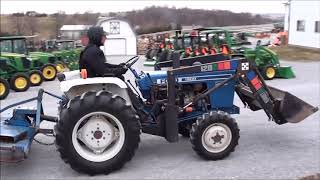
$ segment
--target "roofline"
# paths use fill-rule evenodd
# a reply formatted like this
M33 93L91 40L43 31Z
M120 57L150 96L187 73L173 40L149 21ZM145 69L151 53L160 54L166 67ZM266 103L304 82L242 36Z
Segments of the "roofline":
M118 20L123 21L127 23L128 23L129 27L131 28L133 33L134 33L135 37L137 37L137 33L135 31L132 27L132 26L128 21L123 18L115 17L99 17L98 19L98 23L97 21L96 26L101 26L102 23L106 21L114 20Z
M127 22L130 26L132 28L130 23L126 20L125 19L120 17L121 18L117 17L98 17L98 22L97 20L96 26L100 26L104 21L115 20L119 20Z
M60 39L54 41L59 42L75 42L75 40L71 40L65 39L66 40Z
M36 35L32 35L34 36L2 36L1 35L0 40L11 40L22 39L33 38L38 36Z

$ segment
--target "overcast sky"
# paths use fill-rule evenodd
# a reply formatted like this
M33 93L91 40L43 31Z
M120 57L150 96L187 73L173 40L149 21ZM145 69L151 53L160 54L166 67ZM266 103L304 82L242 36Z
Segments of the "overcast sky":
M235 12L265 13L284 13L284 7L283 3L287 0L271 0L267 1L255 0L245 1L241 0L235 1L228 0L220 1L213 0L201 1L193 0L195 1L172 1L157 1L153 0L145 1L139 0L141 1L91 1L87 0L77 1L67 1L57 0L59 1L47 0L29 1L23 0L18 1L16 0L1 0L1 14L8 14L16 12L36 11L42 13L54 13L60 10L64 11L68 14L76 13L77 12L82 13L87 11L104 13L109 12L119 12L142 9L148 6L166 6L171 7L182 8L186 7L196 9L214 9L229 10Z

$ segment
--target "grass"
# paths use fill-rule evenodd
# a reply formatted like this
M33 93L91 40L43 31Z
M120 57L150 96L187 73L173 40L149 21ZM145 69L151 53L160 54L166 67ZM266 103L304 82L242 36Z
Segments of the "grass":
M298 180L319 180L320 178L320 173L316 173L316 174L304 177L303 177Z
M292 60L297 61L297 60L302 61L320 61L320 50L318 49L309 49L300 47L284 46L281 46L277 47L270 47L270 49L277 53L280 59L288 60Z

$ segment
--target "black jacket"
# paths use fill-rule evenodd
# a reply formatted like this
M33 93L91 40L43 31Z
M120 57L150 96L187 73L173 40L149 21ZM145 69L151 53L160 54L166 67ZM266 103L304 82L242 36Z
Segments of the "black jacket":
M89 43L86 47L81 53L80 56L79 65L79 69L86 69L87 71L88 77L101 77L106 75L110 76L112 74L115 76L121 76L123 71L123 67L119 65L115 65L107 63L106 64L106 59L104 54L102 50L100 49L101 43L101 38L104 34L101 34L101 29L97 29L101 27L93 27L96 29L89 29L88 33Z

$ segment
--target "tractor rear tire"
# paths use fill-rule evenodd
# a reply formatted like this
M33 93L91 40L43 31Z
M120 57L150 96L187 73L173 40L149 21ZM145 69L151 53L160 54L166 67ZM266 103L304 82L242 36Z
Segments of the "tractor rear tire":
M199 118L192 126L190 133L190 140L193 146L192 147L197 154L201 157L205 159L212 160L218 160L227 157L230 153L234 151L236 146L238 145L238 141L240 137L239 134L239 129L237 124L234 119L230 117L230 115L224 112L220 111L217 112L213 111L212 112L204 114L203 117Z
M265 66L262 70L262 74L265 80L271 80L275 77L276 73L276 69L271 65L267 65L269 66Z
M43 81L43 77L41 71L37 70L34 70L29 73L29 77L30 85L33 86L37 86L41 85Z
M100 174L107 174L119 169L134 156L135 151L138 147L140 140L140 134L141 126L139 122L139 118L130 105L127 105L125 100L119 96L115 95L106 91L98 92L87 92L69 101L67 105L61 107L60 115L60 119L56 127L56 145L61 157L66 163L70 164L71 168L79 172L91 175ZM99 140L101 144L107 143L106 149L98 150ZM91 130L86 130L88 128ZM83 141L86 137L87 139Z
M41 71L44 78L46 81L50 81L54 80L57 74L57 70L54 64L47 64L45 65L41 68Z
M27 74L23 73L17 73L13 75L10 79L10 86L14 91L18 92L22 92L28 90L30 86L29 76Z
M0 100L1 100L5 99L8 95L10 91L10 86L7 80L0 78Z

